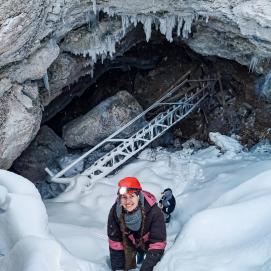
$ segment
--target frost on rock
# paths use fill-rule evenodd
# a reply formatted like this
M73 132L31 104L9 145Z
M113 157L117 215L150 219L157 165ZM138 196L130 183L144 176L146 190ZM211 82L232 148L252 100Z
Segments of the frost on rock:
M263 97L267 98L269 101L271 98L271 71L269 71L266 75L262 77L259 84L258 82L257 88L258 94Z
M255 72L256 69L260 61L260 60L257 56L253 56L251 59L249 69L250 72Z
M46 90L50 91L49 80L48 76L48 72L46 71L45 75L43 77L44 86L46 89Z
M242 145L235 139L234 138L223 135L217 132L210 132L209 135L210 140L217 146L221 149L222 152L233 153L238 153L242 151Z
M109 20L105 20L96 25L87 28L85 27L71 32L65 39L62 45L64 51L70 52L76 55L82 55L85 57L90 57L92 69L89 73L93 73L93 67L97 60L98 59L104 60L108 56L112 58L116 51L115 44L121 40L123 36L123 32L120 20L113 18Z

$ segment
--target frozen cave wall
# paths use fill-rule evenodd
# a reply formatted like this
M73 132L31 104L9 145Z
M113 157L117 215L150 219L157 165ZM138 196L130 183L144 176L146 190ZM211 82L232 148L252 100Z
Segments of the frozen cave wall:
M31 0L26 2L21 0L7 0L1 2L0 9L0 158L0 168L9 168L13 162L29 144L36 134L39 128L43 107L50 103L63 92L62 91L87 73L95 77L96 61L102 62L108 58L112 60L117 54L121 54L131 46L137 42L136 36L137 32L136 27L139 22L143 24L146 40L150 40L152 28L156 28L170 41L177 36L194 51L205 56L215 56L236 61L254 71L269 77L271 49L271 6L269 0L253 0L249 1L239 0L192 1L172 0L101 0L97 1L77 0ZM265 96L269 96L269 86L265 86ZM13 148L7 146L14 144Z

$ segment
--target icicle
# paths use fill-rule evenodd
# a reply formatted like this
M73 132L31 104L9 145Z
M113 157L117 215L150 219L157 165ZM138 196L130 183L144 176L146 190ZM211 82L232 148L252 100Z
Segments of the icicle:
M92 0L93 6L93 11L96 16L97 13L97 5L96 0Z
M94 75L94 72L95 64L91 59L90 61L90 67L89 65L90 69L90 72L89 72L91 76L92 79Z
M191 29L193 20L193 16L191 15L192 16L188 16L184 18L184 24L183 28L182 33L183 38L188 38L189 33L191 33Z
M207 24L209 20L209 16L207 15L205 20L206 24Z
M105 59L106 59L107 56L104 52L101 56L101 63L103 64Z
M159 18L160 26L160 30L161 34L165 35L166 33L167 28L166 25L166 18Z
M138 16L131 16L130 19L131 23L135 26L133 27L136 27L138 22L137 17Z
M249 72L253 72L255 71L257 66L259 63L259 58L255 56L254 55L251 59L249 68Z
M146 37L146 41L148 42L151 36L152 26L152 18L151 16L147 16L145 19L144 24L144 29Z
M168 39L171 43L173 41L172 34L172 32L176 24L176 20L175 15L171 15L164 18L159 18L160 26L160 32L165 35L166 35L167 41Z
M107 50L109 53L109 55L112 59L113 55L114 51L115 53L115 41L112 41L111 37L109 35L107 38L106 44L107 42Z
M181 31L183 24L184 21L182 17L178 16L178 20L177 31L177 36L179 37L181 35Z
M48 72L46 71L45 75L43 77L44 87L45 85L46 91L47 89L50 95L50 88L49 83Z
M168 16L166 22L166 39L171 42L173 41L172 34L174 28L176 24L176 20L175 15L171 15L173 16Z
M158 21L156 17L154 21L155 26L155 30L158 31L159 29L159 19Z
M122 22L123 36L124 37L126 33L126 29L128 28L130 24L129 17L125 15L124 15L120 18L122 18Z

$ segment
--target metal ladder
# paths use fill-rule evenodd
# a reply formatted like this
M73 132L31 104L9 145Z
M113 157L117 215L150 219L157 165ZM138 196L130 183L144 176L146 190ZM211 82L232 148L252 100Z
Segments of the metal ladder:
M201 104L206 97L213 93L214 87L218 79L189 80L190 70L176 82L174 86L168 89L167 93L147 109L120 129L91 149L55 175L47 168L45 169L50 176L53 182L65 183L62 177L66 172L78 163L88 157L90 154L109 143L117 144L117 146L100 158L88 168L80 174L89 178L89 183L85 186L90 186L93 182L108 175L130 158L142 150L149 144L164 133L175 124L187 116L191 112ZM128 138L119 138L120 134L125 130L145 116L151 113L155 114L159 110L164 110L159 113L144 127Z

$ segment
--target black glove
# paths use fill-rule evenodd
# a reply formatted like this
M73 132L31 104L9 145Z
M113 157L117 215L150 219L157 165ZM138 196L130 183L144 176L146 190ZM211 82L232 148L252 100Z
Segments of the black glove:
M123 270L124 269L125 261L124 251L120 250L114 250L110 248L110 257L111 267L113 271L119 270Z
M164 251L165 250L149 250L146 255L146 257L143 262L142 267L141 265L140 271L152 271L154 267L160 260L163 255Z

